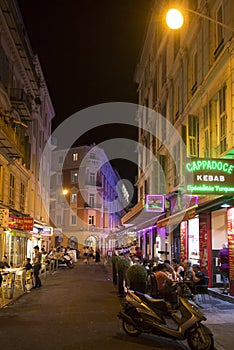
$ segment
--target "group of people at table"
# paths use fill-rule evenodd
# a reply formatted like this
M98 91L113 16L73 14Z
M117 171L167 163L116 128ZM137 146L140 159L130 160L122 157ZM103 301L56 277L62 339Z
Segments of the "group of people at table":
M184 261L183 265L178 262L177 259L172 259L171 264L169 260L165 260L164 262L160 262L152 268L151 273L151 281L152 277L156 279L157 291L158 296L162 296L166 299L171 298L172 290L172 284L176 282L181 282L186 283L192 294L196 294L196 289L197 291L199 286L204 286L206 282L206 278L204 274L200 269L199 264L193 264L188 260Z

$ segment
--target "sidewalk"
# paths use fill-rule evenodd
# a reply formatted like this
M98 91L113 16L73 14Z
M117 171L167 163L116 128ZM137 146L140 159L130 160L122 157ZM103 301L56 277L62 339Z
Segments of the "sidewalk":
M208 295L204 296L203 300L199 294L198 298L198 302L202 307L202 311L205 315L207 319L205 323L211 330L213 332L215 344L215 350L229 350L233 348L234 338L234 297L227 295L223 295L219 288L209 288L210 299ZM105 265L106 272L110 275L110 279L112 279L112 270L111 265Z

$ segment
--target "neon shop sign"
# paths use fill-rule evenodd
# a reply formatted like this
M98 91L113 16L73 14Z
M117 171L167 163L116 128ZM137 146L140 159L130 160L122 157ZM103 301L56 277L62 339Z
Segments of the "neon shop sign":
M187 160L186 165L185 179L186 187L186 192L201 193L225 194L234 192L234 160L230 159L208 159L195 158Z

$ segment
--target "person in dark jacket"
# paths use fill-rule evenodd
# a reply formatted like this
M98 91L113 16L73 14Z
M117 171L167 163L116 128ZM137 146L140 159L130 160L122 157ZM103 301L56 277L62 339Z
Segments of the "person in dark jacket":
M218 266L221 273L221 277L223 282L223 288L224 288L222 293L227 295L228 294L229 276L229 260L228 249L227 244L223 244L222 249L219 251L218 256Z

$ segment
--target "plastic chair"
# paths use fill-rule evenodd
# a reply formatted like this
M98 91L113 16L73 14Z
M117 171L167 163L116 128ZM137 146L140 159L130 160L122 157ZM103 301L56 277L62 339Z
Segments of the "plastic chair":
M22 291L25 291L25 270L20 270L15 273L15 278L14 282L16 290L17 289L22 289Z
M4 291L2 286L0 286L0 304L3 304L5 300Z
M27 291L31 290L33 286L33 281L32 270L28 270L26 271L25 286Z

